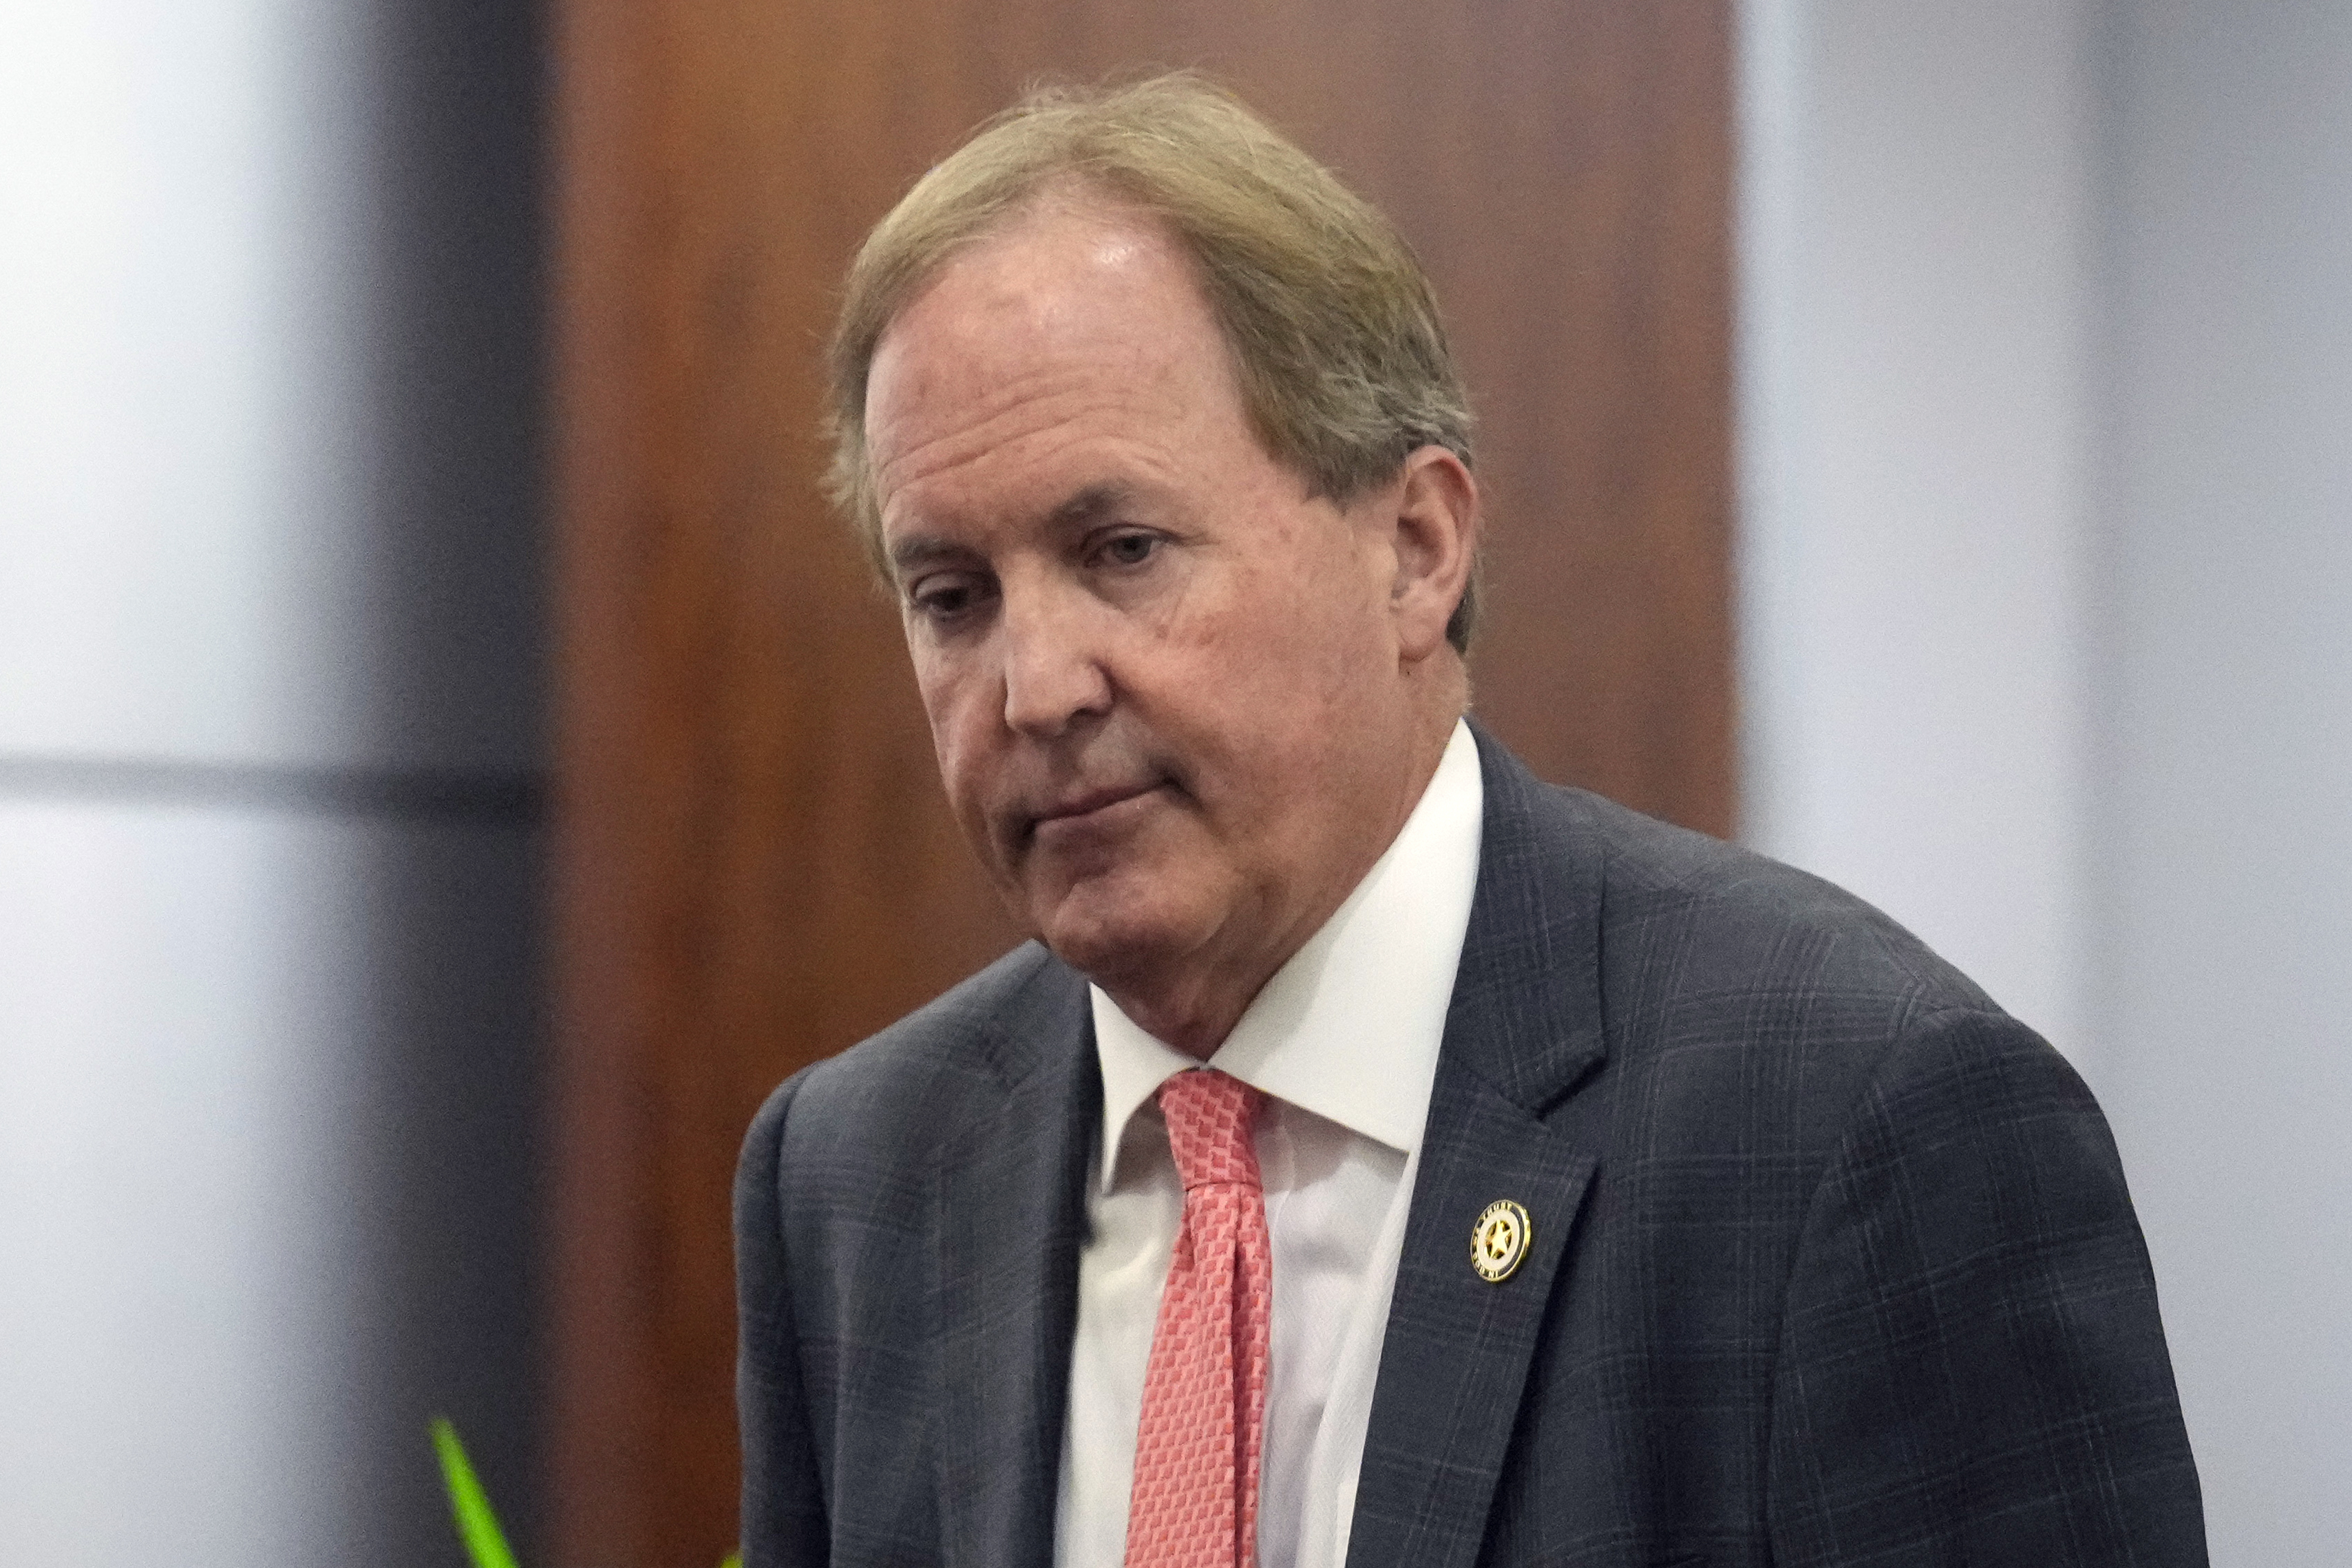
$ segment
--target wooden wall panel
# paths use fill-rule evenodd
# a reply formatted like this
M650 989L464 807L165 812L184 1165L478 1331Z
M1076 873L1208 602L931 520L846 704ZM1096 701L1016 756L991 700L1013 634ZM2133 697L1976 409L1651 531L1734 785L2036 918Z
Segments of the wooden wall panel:
M1433 273L1478 406L1492 526L1491 621L1475 665L1478 708L1538 770L1718 833L1732 821L1727 559L1729 26L1727 0L1007 0L933 5L805 0L565 0L559 5L558 1168L556 1174L555 1561L585 1564L708 1564L732 1542L735 1499L728 1183L742 1127L773 1083L931 996L1013 940L947 817L894 617L816 493L819 349L846 256L911 178L1041 71L1091 77L1156 63L1209 67L1395 215Z

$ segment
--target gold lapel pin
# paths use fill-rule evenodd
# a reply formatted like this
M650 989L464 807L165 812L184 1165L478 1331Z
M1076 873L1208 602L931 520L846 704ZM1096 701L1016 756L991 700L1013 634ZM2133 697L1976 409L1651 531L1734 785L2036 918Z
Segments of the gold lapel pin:
M1492 1283L1501 1283L1516 1270L1525 1255L1533 1233L1528 1211L1514 1201L1504 1199L1490 1204L1479 1215L1474 1226L1471 1252L1474 1268L1481 1278Z

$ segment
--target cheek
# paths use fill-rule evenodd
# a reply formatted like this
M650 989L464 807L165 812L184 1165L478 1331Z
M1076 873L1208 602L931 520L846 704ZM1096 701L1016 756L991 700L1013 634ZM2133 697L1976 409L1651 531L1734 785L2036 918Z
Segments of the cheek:
M919 656L915 661L918 687L931 733L938 767L950 798L961 808L966 793L975 783L974 773L983 765L986 742L990 734L982 681L950 661Z
M1228 689L1286 731L1292 744L1309 745L1324 726L1376 687L1383 652L1376 617L1336 584L1277 595L1257 608L1254 634L1238 635L1229 642L1224 675Z
M1245 773L1265 832L1286 836L1299 832L1302 818L1328 821L1334 790L1346 791L1359 750L1381 727L1378 699L1392 653L1381 637L1379 618L1360 601L1337 594L1298 596L1287 608L1274 635L1259 639L1253 653L1234 659L1225 673L1231 708L1248 710L1243 724L1256 738L1251 754L1232 759Z

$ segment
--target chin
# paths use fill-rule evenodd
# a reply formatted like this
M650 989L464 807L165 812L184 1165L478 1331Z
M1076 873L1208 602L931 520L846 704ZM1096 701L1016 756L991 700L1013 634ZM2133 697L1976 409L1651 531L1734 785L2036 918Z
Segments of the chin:
M1032 926L1045 944L1066 963L1109 990L1118 979L1150 973L1197 943L1186 941L1195 922L1184 919L1181 910L1164 898L1102 897L1097 889L1077 889L1065 894L1048 909L1032 908Z

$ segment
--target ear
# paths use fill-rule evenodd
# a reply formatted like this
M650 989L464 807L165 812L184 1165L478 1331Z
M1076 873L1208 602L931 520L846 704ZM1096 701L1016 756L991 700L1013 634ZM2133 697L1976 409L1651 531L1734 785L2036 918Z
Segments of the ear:
M1444 447L1430 444L1407 456L1395 491L1394 530L1395 574L1391 593L1391 606L1402 656L1407 663L1418 663L1446 646L1445 628L1467 585L1478 539L1480 507L1476 482L1459 457Z

